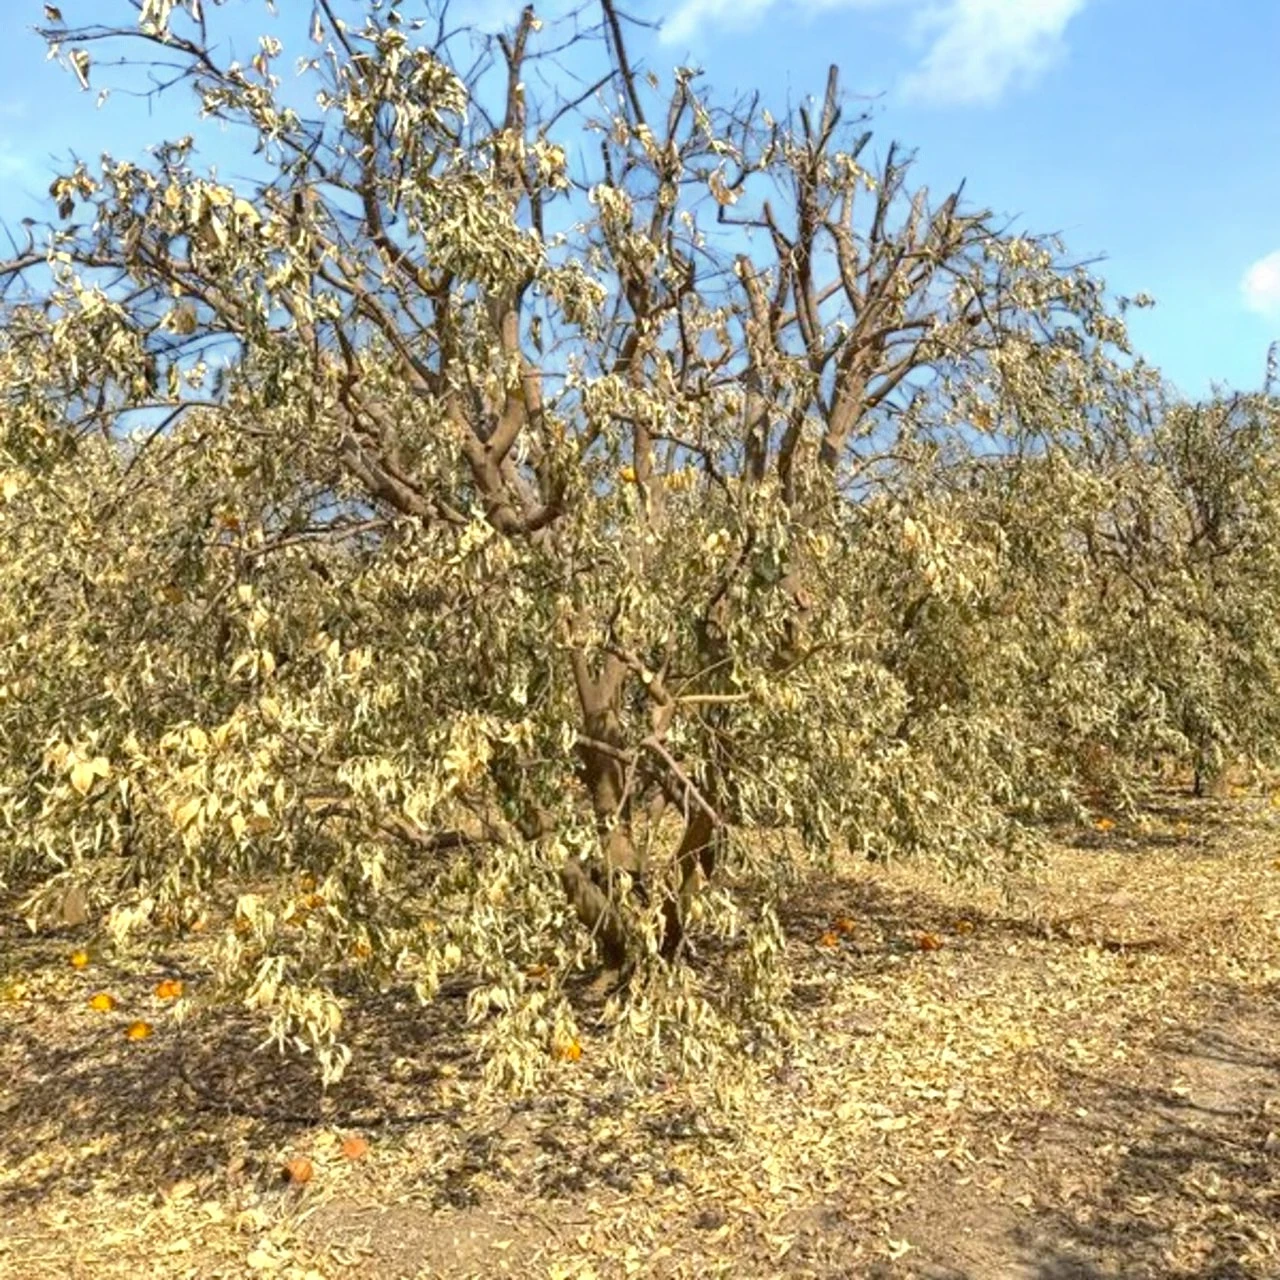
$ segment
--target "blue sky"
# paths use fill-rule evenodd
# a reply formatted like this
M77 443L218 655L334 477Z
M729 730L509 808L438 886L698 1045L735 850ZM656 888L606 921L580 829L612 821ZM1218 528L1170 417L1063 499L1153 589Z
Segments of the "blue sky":
M1158 307L1132 317L1136 346L1189 395L1204 394L1213 381L1250 389L1261 382L1267 347L1280 333L1280 0L774 0L632 0L631 11L666 21L661 36L644 44L643 57L659 71L692 60L724 91L758 88L778 108L822 88L829 62L839 62L846 92L868 98L879 152L894 138L918 150L918 177L939 191L964 178L969 199L1011 216L1027 231L1061 231L1075 256L1106 255L1099 269L1116 292L1154 294ZM37 0L8 0L0 13L0 218L12 228L22 216L38 212L57 159L73 147L89 159L106 147L118 155L137 155L148 141L193 131L185 97L176 94L157 110L116 94L101 111L69 74L45 62L43 47L28 30L43 8ZM249 56L256 31L270 26L262 0L229 0L225 11ZM68 20L128 12L118 0L64 0ZM491 13L507 0L455 0L455 15ZM282 12L306 20L308 0L278 0ZM231 138L212 150L235 173Z

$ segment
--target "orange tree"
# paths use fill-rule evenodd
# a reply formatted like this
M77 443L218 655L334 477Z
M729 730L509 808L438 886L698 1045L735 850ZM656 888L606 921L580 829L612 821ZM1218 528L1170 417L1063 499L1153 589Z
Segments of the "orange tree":
M776 1015L781 937L773 906L799 861L843 834L856 848L990 859L1065 774L1048 772L1046 673L1063 708L1096 688L1075 659L1079 513L1097 510L1096 486L1071 460L1152 395L1099 282L1052 243L1013 233L954 194L932 200L895 146L874 164L861 122L845 120L834 71L822 97L776 119L755 99L719 104L687 67L662 80L630 58L634 32L608 0L546 27L529 8L501 35L450 26L444 9L318 1L305 30L263 36L247 64L219 60L219 3L66 4L43 35L84 84L153 66L160 92L241 128L258 178L236 185L202 167L193 137L165 139L142 160L75 161L52 185L58 220L4 267L0 448L0 872L38 926L75 885L121 946L205 919L226 923L217 971L225 984L341 1074L344 977L410 980L428 1000L452 970L474 975L494 1079L526 1084L573 1025L561 981L592 950L624 980L628 999L610 1005L619 1062L638 1063L656 1048L704 1065ZM740 940L718 993L684 962L692 922ZM751 914L722 886L748 873L765 888ZM298 39L306 43L296 82L281 75Z

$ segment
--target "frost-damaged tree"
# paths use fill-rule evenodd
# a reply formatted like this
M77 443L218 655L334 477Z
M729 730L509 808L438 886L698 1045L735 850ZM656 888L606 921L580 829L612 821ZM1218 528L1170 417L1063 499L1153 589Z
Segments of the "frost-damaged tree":
M916 509L935 471L976 452L1043 459L1137 380L1097 281L1046 243L1007 233L953 195L932 202L896 147L872 164L867 133L844 119L834 69L822 97L776 119L754 99L717 106L688 67L662 82L627 53L645 34L605 0L544 26L529 8L500 36L467 29L465 9L318 0L306 29L265 36L241 63L217 30L230 5L148 0L51 8L45 38L87 86L105 69L173 105L182 89L245 141L239 182L200 167L192 137L163 141L145 159L77 163L52 186L61 222L4 267L0 786L8 880L33 885L33 918L74 884L108 909L114 935L227 920L222 973L341 1071L339 984L344 971L403 975L428 996L458 967L482 977L473 1008L502 1010L490 1045L495 1072L527 1081L536 1056L573 1034L559 984L587 939L631 982L619 1033L700 1055L736 1034L746 1008L768 1008L779 935L771 909L790 863L767 829L822 847L836 831L872 842L891 812L915 830L912 737L911 685L895 663L933 596L963 611L978 591ZM703 886L726 865L759 873L768 891L729 991L714 1010L682 959L690 920L733 931L733 900ZM863 607L887 545L916 565L900 610Z
M1230 764L1246 762L1274 769L1280 733L1280 674L1273 634L1280 597L1277 533L1280 529L1280 407L1271 393L1215 395L1200 404L1170 403L1148 428L1122 442L1120 465L1111 468L1111 498L1090 519L1086 562L1099 587L1092 632L1095 645L1124 683L1125 710L1113 728L1116 752L1159 754L1190 766L1197 795Z

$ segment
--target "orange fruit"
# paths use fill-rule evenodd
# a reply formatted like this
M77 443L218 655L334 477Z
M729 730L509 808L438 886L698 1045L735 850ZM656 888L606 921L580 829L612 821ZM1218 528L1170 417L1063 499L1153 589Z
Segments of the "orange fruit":
M356 1135L352 1135L344 1139L341 1145L342 1155L349 1160L359 1160L367 1154L369 1147L368 1141L363 1137Z

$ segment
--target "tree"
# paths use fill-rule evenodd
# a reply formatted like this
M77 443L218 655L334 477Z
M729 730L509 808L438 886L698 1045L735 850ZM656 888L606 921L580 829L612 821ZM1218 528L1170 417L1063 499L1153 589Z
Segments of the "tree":
M630 984L618 1034L644 1046L671 1033L686 1055L742 1036L742 1000L767 1008L780 941L773 904L796 863L843 833L854 843L980 852L1036 764L999 755L1005 715L999 681L967 701L940 672L970 658L1011 686L1030 666L1005 670L990 625L1008 547L953 487L990 469L1039 486L1095 422L1123 412L1148 383L1098 282L1054 244L1013 233L954 194L933 202L896 146L872 164L864 121L845 119L834 68L822 97L776 119L755 98L719 106L689 67L663 82L630 58L636 33L610 0L544 27L530 7L500 36L452 25L448 6L316 3L302 75L314 112L279 74L286 41L265 35L247 66L218 60L219 5L146 0L133 22L59 23L42 34L86 82L104 65L153 67L158 95L189 85L205 115L244 129L262 177L237 187L199 168L192 138L168 140L145 161L76 162L51 188L61 223L0 269L11 284L0 361L6 477L0 787L10 881L35 884L32 913L70 878L111 908L115 935L226 914L223 976L273 1015L280 1039L301 1029L332 1076L342 1067L335 973L407 973L429 997L451 969L480 974L475 1010L494 1007L493 1072L521 1081L572 1018L558 983L588 944ZM727 868L767 884L732 998L717 1011L685 963L689 922L737 930L734 898L704 887ZM986 753L981 776L969 774L959 722Z
M1089 558L1100 579L1107 607L1094 628L1100 644L1110 651L1109 664L1128 680L1130 710L1117 724L1116 739L1131 755L1160 752L1191 762L1195 792L1237 758L1272 763L1277 739L1277 673L1271 636L1280 586L1275 555L1277 524L1277 405L1269 395L1217 395L1200 404L1166 402L1147 428L1126 440L1112 501L1099 512L1089 538Z

